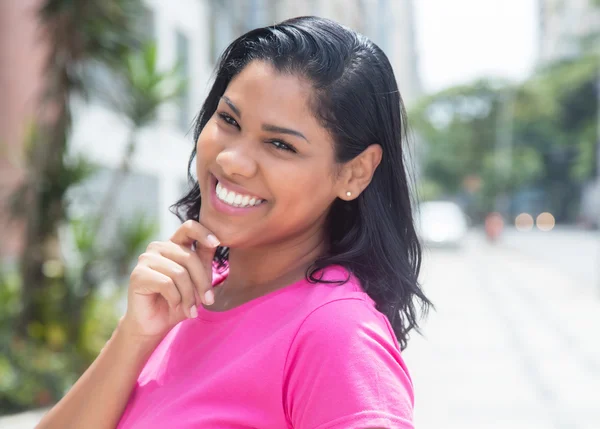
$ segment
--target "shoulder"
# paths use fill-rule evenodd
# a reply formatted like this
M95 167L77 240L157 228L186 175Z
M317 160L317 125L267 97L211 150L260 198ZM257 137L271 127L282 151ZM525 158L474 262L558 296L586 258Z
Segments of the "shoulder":
M312 282L305 280L302 281L304 287L300 293L302 297L304 310L306 315L310 315L314 312L317 318L323 313L329 313L336 310L338 306L334 303L342 301L351 301L355 305L365 305L374 307L374 303L370 297L365 293L358 279L344 268L337 266L331 266L312 275ZM347 307L343 303L340 307Z
M347 353L381 352L400 357L400 349L392 329L386 317L376 309L375 305L365 293L345 296L337 297L322 304L315 308L307 315L299 326L292 342L292 350L300 348L315 348L319 354L326 354L333 350L339 351L343 349Z
M298 326L287 355L284 373L284 394L286 411L294 427L393 427L412 428L412 409L414 402L412 382L402 358L399 346L387 318L375 308L375 304L364 292L356 291L351 284L333 293L323 292L328 298L309 312Z
M322 279L332 283L317 283L309 294L303 314L303 319L299 321L288 352L288 367L292 367L305 359L326 361L339 359L341 355L346 362L365 360L365 356L372 356L371 362L405 369L400 353L400 348L388 319L378 311L374 302L362 289L358 280L342 268L332 267L325 272ZM342 284L334 282L337 280L346 280Z
M296 339L302 339L303 336L308 335L314 340L322 337L341 340L350 339L359 333L380 337L394 344L395 338L391 327L386 317L376 309L375 303L362 288L358 279L341 267L334 266L326 269L319 277L323 282L314 284L305 300L306 305L304 318L298 328Z
M365 375L372 374L394 374L393 378L400 379L408 386L412 385L409 374L401 355L400 347L392 328L386 316L377 310L375 303L362 289L358 281L350 275L347 282L341 285L319 283L315 289L320 304L309 306L310 311L305 312L303 320L298 324L287 354L286 369L290 371L297 371L315 364L320 365L330 364L329 370L340 375L353 373ZM328 272L328 279L348 272Z

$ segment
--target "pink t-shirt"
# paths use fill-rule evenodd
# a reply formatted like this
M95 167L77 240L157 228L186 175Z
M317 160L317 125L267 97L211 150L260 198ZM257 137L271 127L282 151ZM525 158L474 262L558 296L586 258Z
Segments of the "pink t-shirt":
M388 320L376 310L373 302L360 286L358 280L353 277L345 284L312 284L303 280L225 312L216 312L198 308L199 317L182 322L173 329L156 349L142 371L117 429L212 428L232 429L255 428L265 429L278 428L324 429L351 428L413 428L413 391L412 384ZM346 279L348 273L338 266L325 269L324 280Z

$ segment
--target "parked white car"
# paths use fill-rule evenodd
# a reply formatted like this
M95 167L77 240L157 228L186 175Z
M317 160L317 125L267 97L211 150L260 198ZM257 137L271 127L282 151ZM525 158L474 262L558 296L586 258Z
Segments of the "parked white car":
M468 231L468 221L467 217L461 208L457 204L447 201L431 201L420 204L416 215L416 223L417 231L423 243L429 246L449 246L456 247L460 246Z

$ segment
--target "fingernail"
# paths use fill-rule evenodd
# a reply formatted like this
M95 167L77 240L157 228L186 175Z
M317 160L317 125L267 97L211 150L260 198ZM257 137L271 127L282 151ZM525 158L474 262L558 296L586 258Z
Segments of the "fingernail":
M210 234L207 236L207 240L211 246L216 247L220 246L220 242L214 235Z
M208 305L212 305L214 302L214 294L212 290L208 290L205 294L204 296L205 300L205 303Z
M198 315L197 309L195 304L190 308L190 312L191 318L196 318Z

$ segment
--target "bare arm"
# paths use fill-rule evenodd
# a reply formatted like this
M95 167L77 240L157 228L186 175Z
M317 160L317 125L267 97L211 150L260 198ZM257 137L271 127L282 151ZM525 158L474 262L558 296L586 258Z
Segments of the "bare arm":
M138 263L131 275L128 293L128 306L126 314L98 357L67 394L42 420L36 429L115 429L124 410L140 372L155 348L170 330L184 319L197 316L197 306L202 304L211 305L214 299L212 288L212 259L219 241L198 222L188 221L181 226L169 241L150 243L146 252L140 256Z
M73 429L78 428L101 429L114 429L117 425L126 405L141 369L157 345L157 340L153 338L144 338L126 333L121 326L118 326L111 338L94 362L59 403L48 412L36 429Z

